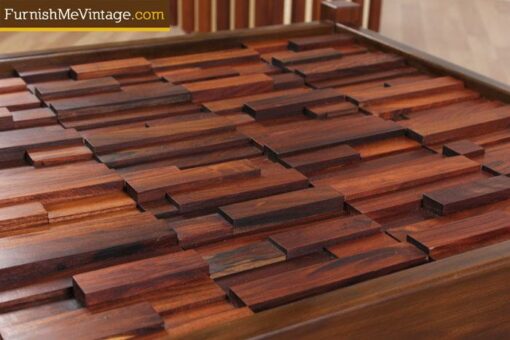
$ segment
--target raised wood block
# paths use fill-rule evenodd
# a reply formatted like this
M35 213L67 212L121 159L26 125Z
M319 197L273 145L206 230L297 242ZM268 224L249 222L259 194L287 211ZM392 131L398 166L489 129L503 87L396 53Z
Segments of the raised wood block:
M0 332L3 339L33 339L36 332L38 337L44 337L50 339L67 339L72 338L77 340L95 338L128 337L155 332L164 328L164 324L163 320L160 316L152 307L149 303L142 303L134 305L95 313L91 312L86 309L80 309L12 326L3 328Z
M248 102L244 106L243 111L247 112L258 120L264 120L288 115L303 114L305 106L320 104L325 104L343 100L343 96L338 91L331 89L325 89L323 90L316 90L301 94L288 95L275 98L269 98Z
M349 115L358 112L358 107L349 102L342 102L338 103L322 105L310 105L305 108L305 114L311 117L319 119L326 119L341 116Z
M409 114L417 111L435 108L451 104L479 98L479 93L465 89L459 90L450 90L443 92L422 95L415 97L395 99L374 104L361 105L362 110L371 114L387 119L395 119L404 118Z
M468 157L476 157L484 154L485 150L484 148L468 140L461 140L445 144L443 147L443 155L447 156L451 156L462 155Z
M234 98L203 103L203 106L210 111L220 114L221 113L229 113L241 111L245 103L251 102L264 99L275 98L281 97L287 95L293 95L302 94L312 91L307 88L296 88L294 89L290 89L277 91L273 91L264 93Z
M39 200L46 202L69 199L81 196L82 190L87 190L89 194L94 192L98 193L116 190L121 190L123 183L122 178L101 164L92 161L47 168L36 169L29 167L1 170L0 173L0 205L19 203L35 200Z
M363 215L349 217L341 217L308 224L304 227L294 228L288 231L270 236L270 239L277 247L285 252L287 259L290 259L316 252L324 248L346 241L371 235L379 232L381 226L369 218Z
M138 109L156 106L182 103L190 101L190 95L188 91L182 87L160 82L154 83L140 84L130 88L123 88L123 91L97 94L88 96L73 98L64 98L51 101L50 105L62 120L81 117L102 115L113 112Z
M89 306L134 296L152 291L185 283L189 279L206 276L209 274L209 267L199 254L192 250L188 250L128 263L105 268L73 276L74 295L84 305Z
M42 126L50 125L54 125L58 123L56 115L48 108L37 108L35 109L23 110L11 112L14 126L17 129L21 129Z
M1 107L3 108L0 108L0 130L10 130L14 128L13 114L6 108Z
M61 98L88 95L99 93L112 92L120 91L121 89L119 82L113 78L109 77L104 78L99 78L95 79L74 81L74 82L51 84L53 83L47 83L35 86L35 92L38 97L44 100L51 100Z
M27 83L32 83L52 81L69 79L70 69L68 66L55 66L53 67L47 67L28 69L16 69L17 74Z
M233 234L232 226L222 217L218 214L214 214L200 217L188 219L171 223L170 226L176 233L179 241L179 245L184 249L194 248L211 242L220 241L228 238Z
M272 63L277 66L284 68L289 65L301 64L306 63L316 62L339 58L344 55L338 50L333 48L324 48L322 49L317 49L296 53L286 56L277 56L272 58Z
M23 91L19 92L9 93L0 94L0 107L4 107L11 111L20 110L30 109L40 107L41 103L38 98L28 91Z
M216 279L241 272L251 270L268 265L285 261L285 254L268 241L262 241L253 243L226 251L204 256L204 259L209 263L211 278Z
M462 156L458 156L444 159L439 158L431 159L427 162L421 162L417 164L410 164L400 167L394 167L369 174L361 175L355 178L343 177L341 173L336 177L315 181L311 181L316 185L329 185L345 195L346 199L358 199L373 196L380 194L404 189L423 184L430 183L446 178L475 172L479 170L479 164Z
M287 193L230 205L221 207L220 212L236 227L244 227L256 224L261 224L281 221L298 218L311 215L337 211L341 212L343 205L343 196L336 191L326 187L314 188Z
M260 140L269 151L280 157L332 146L348 143L358 143L371 141L375 141L404 134L405 129L393 122L383 120L379 118L370 116L354 116L341 119L336 119L324 121L311 121L299 128L280 131L263 136Z
M223 117L210 117L212 118L197 120L193 122L186 121L174 123L173 122L157 124L149 127L143 126L130 127L122 129L97 131L86 135L86 141L93 151L99 155L113 152L131 147L139 147L164 142L169 142L216 133L231 131L235 130L235 125Z
M261 279L233 286L230 289L230 296L241 301L256 312L294 301L313 295L329 291L340 287L416 265L424 262L425 258L423 253L410 245L398 243L392 246L371 251L354 256L309 266L284 273L274 275Z
M343 34L330 34L326 35L314 36L307 37L295 38L288 40L288 48L291 50L298 51L309 50L328 47L334 47L347 45L352 43L354 39L351 35Z
M37 202L28 203L0 208L0 229L2 232L12 230L21 229L44 224L48 223L48 213L41 203Z
M153 170L143 170L139 172L123 175L127 183L127 191L133 198L142 203L165 197L165 193L176 193L182 191L188 191L198 189L205 186L221 183L229 180L256 177L260 176L260 169L248 160L239 160L230 162L184 170L180 170L174 167L161 168L157 168Z
M403 66L403 58L395 55L379 53L367 53L359 55L345 57L337 60L336 59L322 62L298 65L293 68L295 72L306 78L306 81L312 81L328 79L361 74L364 72L369 72L382 71L389 68Z
M230 77L238 76L241 74L232 68L227 66L219 67L207 69L208 68L189 68L181 70L165 71L158 73L169 82L173 84L179 84L195 82L211 80Z
M16 92L20 92L26 90L27 88L25 81L21 78L17 77L13 77L11 78L6 78L0 79L0 94Z
M427 192L423 194L423 204L424 208L429 210L438 215L448 215L463 210L477 207L486 204L493 203L510 198L510 178L503 176L499 176L475 181L431 192Z
M191 93L193 102L199 102L212 101L224 98L244 96L250 94L254 94L269 91L273 89L273 82L272 78L264 74L252 74L254 75L249 75L217 79L184 84L183 87Z
M284 171L262 171L260 177L251 178L244 181L237 181L216 186L179 193L169 195L170 200L175 203L181 212L188 212L203 209L214 208L234 203L282 193L295 190L303 189L308 187L309 183L306 177L294 170Z
M337 0L329 2L322 2L321 7L321 20L329 20L334 23L338 23L349 26L357 28L361 26L362 24L363 11L362 7L359 3Z
M88 147L81 145L76 146L62 147L56 147L44 149L35 149L27 151L27 156L32 164L36 167L52 166L81 161L91 160L93 157L92 151Z
M470 111L458 110L446 113L439 109L432 115L426 115L420 119L419 118L403 121L402 124L410 129L409 134L411 137L425 144L432 144L460 138L465 138L471 135L477 135L483 132L488 132L498 130L510 125L510 106L504 106L496 108ZM437 123L437 119L441 119L441 124Z
M506 240L510 238L510 214L503 211L494 211L488 213L472 217L441 225L435 228L414 233L408 235L407 240L425 252L434 259L438 259L453 255L475 248L485 243L497 242L499 240Z
M303 78L293 73L285 73L281 74L277 74L272 76L273 82L273 86L274 90L278 90L295 88L299 88L304 86L305 85L304 80Z
M284 164L301 172L305 173L319 170L330 167L348 163L360 160L360 154L350 146L346 145L337 146L299 154L294 156L289 156L281 158L281 160Z
M77 65L71 66L71 75L76 79L81 80L99 78L119 75L143 73L153 70L150 62L144 58L138 56L137 58L121 59Z
M311 87L319 89L324 88L349 86L368 82L381 80L382 81L404 76L411 75L416 75L419 73L418 70L412 67L405 66L403 67L399 67L391 68L387 70L376 71L359 74L337 78L307 82Z
M351 91L341 91L358 103L361 103L365 105L381 103L386 101L404 98L411 98L422 95L439 93L451 90L458 90L464 87L463 82L451 77L441 77L418 81L405 84L398 84L390 87L386 87L369 89L363 89Z
M99 264L103 261L109 261L138 254L149 254L156 251L171 251L177 240L174 232L170 230L165 222L156 220L151 214L136 214L123 219L116 216L106 218L69 223L59 227L52 228L43 232L7 237L0 239L2 258L6 259L0 263L0 287L7 288L39 279L65 270L76 269L95 263ZM30 248L30 252L25 251Z
M155 59L151 60L153 68L158 71L175 69L187 67L203 67L218 66L239 64L242 63L259 61L259 54L257 51L249 49L231 49L233 50L228 50L195 54Z

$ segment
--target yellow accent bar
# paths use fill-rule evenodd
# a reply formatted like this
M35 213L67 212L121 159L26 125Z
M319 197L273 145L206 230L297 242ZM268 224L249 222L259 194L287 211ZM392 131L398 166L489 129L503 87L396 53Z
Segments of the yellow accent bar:
M105 27L0 27L0 32L90 32L94 31L113 32L127 32L125 31L134 32L167 32L171 30L171 27Z

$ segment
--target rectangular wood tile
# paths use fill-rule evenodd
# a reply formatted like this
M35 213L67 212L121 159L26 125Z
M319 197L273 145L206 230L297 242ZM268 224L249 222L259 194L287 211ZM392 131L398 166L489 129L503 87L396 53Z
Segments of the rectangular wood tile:
M259 53L257 51L249 49L231 49L233 50L218 51L194 54L189 54L180 56L161 58L151 60L153 68L158 71L174 69L186 67L206 67L215 66L230 65L253 61L258 61L259 57Z
M283 220L334 211L341 211L343 206L343 199L342 195L335 191L325 187L323 188L314 188L287 193L282 194L221 207L219 211L236 227L243 227L255 224L259 224L282 221Z
M204 256L204 259L209 263L211 278L216 279L241 272L250 270L278 262L282 262L285 261L285 254L268 241L262 241L253 243L226 251Z
M121 258L133 254L151 253L157 250L164 250L171 251L171 246L176 244L175 233L169 229L165 222L157 220L149 214L138 214L127 218L120 218L115 216L89 221L69 222L65 225L36 233L7 237L0 239L2 256L5 260L0 265L0 286L6 288L24 282L32 282L37 279L66 270L75 269L97 262ZM25 251L30 248L30 252Z
M326 168L360 160L360 155L358 152L348 145L340 145L329 148L321 149L315 151L302 153L294 156L281 157L281 160L284 164L301 172L305 173L320 170Z
M188 219L171 223L170 226L176 233L179 241L179 245L184 249L194 248L201 245L229 238L233 233L231 225L222 217L218 214L210 215Z
M17 77L12 77L10 78L6 78L0 79L0 94L6 93L19 92L26 90L27 88L25 81L21 78Z
M329 89L325 89L323 90L316 90L302 94L290 95L274 98L262 99L245 103L243 111L247 112L253 116L257 120L262 120L295 114L302 114L306 106L318 104L325 104L343 100L343 96L335 90Z
M270 239L277 247L285 252L287 259L291 259L311 253L319 251L324 248L353 239L364 237L379 232L381 226L369 218L363 215L359 215L351 217L340 217L322 221L310 223L303 227L293 228L287 231L269 236Z
M392 122L369 116L357 116L325 121L319 121L309 122L298 129L285 130L263 136L260 140L270 151L279 156L292 155L300 152L333 146L346 143L358 143L383 139L385 138L403 135L405 131L402 127ZM345 129L344 126L349 126L349 129Z
M118 265L80 274L73 276L74 293L76 298L85 305L89 306L128 297L171 286L180 284L191 278L209 275L209 265L193 250L189 250ZM130 278L126 282L126 277Z
M41 203L37 202L32 202L30 203L22 204L0 208L0 230L2 231L20 229L48 223L48 213Z
M70 163L80 161L90 160L93 156L92 151L84 145L79 145L77 146L61 147L27 150L27 156L32 164L36 167L52 166Z
M272 63L277 66L282 67L298 64L316 62L339 58L343 56L343 53L333 48L323 48L319 49L315 49L297 53L291 55L285 56L277 56L272 58Z
M169 82L177 85L179 84L195 82L211 80L223 78L238 76L241 74L232 68L227 66L211 68L210 69L204 68L188 68L180 70L166 71L158 73Z
M223 98L236 97L270 91L273 89L273 82L272 78L264 74L254 74L252 75L248 75L203 81L191 83L187 83L182 85L185 89L191 93L193 102L215 101Z
M109 76L105 78L101 78L86 80L82 80L66 83L65 84L59 83L56 84L48 83L35 86L35 92L38 97L44 100L51 100L61 98L88 95L97 93L112 92L120 91L121 89L119 82Z
M118 337L126 337L151 333L163 329L163 321L149 303L141 303L117 309L105 311L97 313L93 313L85 309L81 309L64 313L58 315L4 328L0 332L3 339L33 339L35 331L38 337L42 337L56 339L63 339L67 338L82 339Z
M503 176L499 176L475 181L452 187L430 192L423 193L423 205L425 209L429 210L438 215L448 215L463 210L477 207L481 205L492 203L510 198L510 178Z
M320 48L334 46L342 46L353 42L353 36L345 34L337 34L333 35L329 35L312 36L308 37L296 38L289 40L288 44L288 48L292 50L297 51L307 50Z
M91 79L126 74L133 74L146 72L152 69L150 62L144 58L140 57L135 58L121 59L85 64L75 65L71 66L71 75L75 78L79 80Z
M289 191L303 189L309 186L308 179L304 176L296 171L292 170L286 171L269 171L261 170L261 177L250 178L249 180L237 181L216 186L179 193L174 193L168 196L177 206L181 212L188 212L201 209L206 209L218 207L246 200L249 200L271 195L275 195Z
M507 212L501 211L493 211L488 213L445 224L440 226L408 235L407 240L425 252L434 259L439 259L466 251L480 246L484 243L501 240L505 240L510 238L510 216Z
M342 102L338 103L322 105L312 105L305 107L305 114L311 117L319 119L325 119L347 115L353 114L358 112L358 107L349 102Z
M295 72L306 78L306 81L314 81L354 75L364 73L362 72L380 71L392 67L404 66L402 57L388 54L376 53L367 53L360 55L350 56L338 59L314 63L297 65L292 68Z
M179 170L175 167L171 167L164 169L145 170L137 173L132 173L124 176L126 180L128 193L139 202L145 202L164 197L166 193L170 193L198 189L205 186L218 183L229 180L256 177L260 176L260 169L253 164L248 160L241 160L185 170Z
M258 311L270 308L317 294L329 291L340 287L416 265L423 262L425 258L422 252L406 244L395 244L394 246L371 251L355 256L335 260L294 270L280 275L276 275L242 284L232 286L229 293L233 297L241 301L253 310Z

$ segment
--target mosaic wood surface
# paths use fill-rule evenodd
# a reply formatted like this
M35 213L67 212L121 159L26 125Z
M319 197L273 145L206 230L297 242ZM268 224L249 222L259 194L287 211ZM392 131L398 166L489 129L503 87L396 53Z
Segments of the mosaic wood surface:
M300 33L288 38L235 41L190 51L162 49L154 55L138 49L127 57L90 59L49 66L21 66L0 82L0 334L4 339L79 338L184 336L209 326L251 318L262 311L405 270L510 239L510 180L510 105L485 97L458 78L427 72L404 57L364 45L349 34L323 34L313 35Z

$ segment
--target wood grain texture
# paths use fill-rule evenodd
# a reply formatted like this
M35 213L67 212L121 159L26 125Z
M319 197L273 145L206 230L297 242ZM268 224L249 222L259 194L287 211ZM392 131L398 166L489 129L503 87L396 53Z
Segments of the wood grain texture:
M294 229L273 235L269 238L278 248L284 251L288 259L294 258L318 251L324 248L353 239L360 238L379 232L381 226L369 218L362 215L350 217L343 217L312 223L304 227Z
M484 204L490 204L510 198L510 179L505 176L497 176L452 187L424 193L423 198L423 207L439 215L448 215L465 209L474 208Z
M314 118L321 119L325 119L348 115L358 112L358 107L349 102L342 102L340 103L329 104L323 105L312 105L305 107L305 114Z
M359 255L331 261L322 264L314 265L280 275L275 275L266 279L257 280L231 287L230 293L232 297L239 299L252 309L257 311L266 309L309 296L351 284L362 279L378 276L400 269L423 263L425 259L424 254L411 246L404 244L395 244L394 246L367 252Z
M54 148L27 150L27 156L32 164L36 167L52 166L81 161L91 160L93 156L92 151L88 148L82 145L78 146L74 146Z
M163 221L158 221L147 214L139 214L126 219L119 218L115 216L92 221L70 222L66 225L37 233L1 238L3 256L5 260L1 264L0 270L2 277L0 284L4 288L24 282L31 281L66 270L79 268L97 261L121 258L130 254L140 254L163 249L171 250L171 246L176 243L175 233L169 229ZM30 248L30 252L25 251Z
M158 71L167 70L185 67L206 67L238 64L253 61L258 61L259 55L256 51L248 49L233 49L223 51L211 52L172 57L155 59L151 60L153 68Z
M193 250L171 254L123 264L80 274L73 276L74 296L85 305L89 306L140 294L147 292L180 284L188 279L209 274L209 268L206 262ZM126 282L126 277L129 277L129 282Z
M346 145L333 146L334 147L317 150L315 151L302 153L294 156L283 157L281 160L284 164L301 172L305 173L320 170L326 168L360 160L360 154L350 146Z
M335 191L328 188L313 188L310 189L292 192L235 204L224 206L220 208L221 213L236 227L243 227L255 224L259 224L271 222L275 222L292 218L297 218L313 214L318 214L335 210L340 211L343 205L343 199L342 195Z
M468 140L461 140L453 142L443 145L443 155L450 156L463 155L467 157L474 157L482 155L485 151L484 148Z
M273 89L273 79L263 74L253 74L255 75L250 75L217 79L185 84L182 86L191 94L193 102L215 101L225 97L236 97L246 95L251 93L255 94L257 93L269 91Z
M146 72L151 70L151 64L146 58L129 58L131 59L126 59L107 61L95 63L76 65L71 66L71 75L75 78L79 80L91 79L112 76L127 74L134 74Z
M24 91L27 87L25 81L21 78L15 77L11 77L13 78L4 78L0 80L0 94L7 93Z
M4 231L8 230L19 229L48 223L48 213L41 203L37 202L22 204L0 208L0 230Z
M164 197L166 192L170 194L185 191L192 190L229 180L256 177L260 175L260 169L258 168L248 160L232 161L215 165L184 170L180 170L175 167L160 168L153 170L145 170L129 174L124 176L128 185L127 192L139 202L145 202Z
M44 336L49 338L60 339L72 337L78 339L117 337L141 335L148 333L154 332L163 328L163 321L161 318L148 303L143 303L127 307L96 313L92 313L84 309L63 313L56 316L25 323L2 329L1 334L4 339L34 339L34 332L37 332L37 336Z
M119 82L110 76L105 78L99 78L88 80L81 80L73 82L56 84L48 83L35 86L35 92L38 97L45 100L51 100L59 98L71 97L83 95L87 95L96 93L113 92L121 90Z
M244 246L205 256L204 259L209 263L211 278L215 279L245 271L251 270L271 264L285 261L285 256L283 252L278 249L268 241L263 241L250 244Z
M305 37L290 39L288 45L289 49L296 51L308 50L327 47L342 46L353 42L352 36L340 34L335 35L323 35L319 36Z
M498 241L507 240L510 236L509 213L501 211L494 211L488 213L445 224L439 227L410 234L407 238L408 241L427 253L434 259L438 259L460 253L477 247L484 243Z

